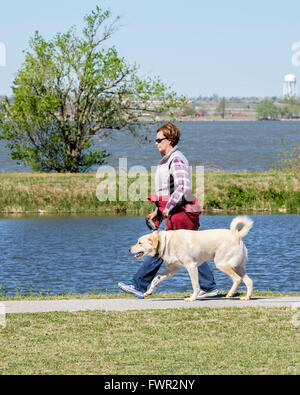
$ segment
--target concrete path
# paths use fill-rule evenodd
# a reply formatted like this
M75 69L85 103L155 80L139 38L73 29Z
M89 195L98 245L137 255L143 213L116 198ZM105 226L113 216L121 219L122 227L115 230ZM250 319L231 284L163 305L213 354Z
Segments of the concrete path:
M11 313L38 313L43 312L66 311L70 312L96 310L109 311L147 310L178 308L202 308L206 307L213 308L236 307L287 307L300 308L300 296L290 297L256 297L248 301L242 301L237 298L228 299L216 297L198 300L191 302L186 302L182 299L152 298L143 300L127 298L117 299L84 299L62 300L36 301L10 301L0 302L0 309L2 313L10 314Z

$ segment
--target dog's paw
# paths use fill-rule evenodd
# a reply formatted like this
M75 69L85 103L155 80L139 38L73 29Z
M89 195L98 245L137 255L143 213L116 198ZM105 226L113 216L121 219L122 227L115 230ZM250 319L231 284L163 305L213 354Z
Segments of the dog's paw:
M145 297L143 298L145 298L151 295L153 293L151 292L145 292L143 296Z
M233 297L233 295L228 294L227 293L226 298L228 298L228 299Z
M184 301L188 302L192 302L196 300L196 299L192 297L187 297L189 298L185 298Z
M250 297L244 296L246 297L241 297L240 300L249 300L252 298Z

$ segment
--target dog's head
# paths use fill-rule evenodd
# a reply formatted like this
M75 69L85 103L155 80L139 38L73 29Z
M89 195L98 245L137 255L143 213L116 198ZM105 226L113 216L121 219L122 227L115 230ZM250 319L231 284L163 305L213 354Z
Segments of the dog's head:
M153 232L153 233L145 235L138 239L138 241L135 245L131 247L129 251L133 254L136 259L140 259L144 256L150 256L154 257L158 255L159 242L158 233L157 231Z

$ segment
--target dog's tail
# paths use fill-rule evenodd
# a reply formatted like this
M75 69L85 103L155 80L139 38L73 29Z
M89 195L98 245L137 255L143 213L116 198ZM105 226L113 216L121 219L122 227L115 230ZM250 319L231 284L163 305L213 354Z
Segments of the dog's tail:
M239 239L239 240L247 235L253 225L253 221L247 216L236 216L232 221L230 225L230 229L233 235ZM238 227L241 226L241 228Z

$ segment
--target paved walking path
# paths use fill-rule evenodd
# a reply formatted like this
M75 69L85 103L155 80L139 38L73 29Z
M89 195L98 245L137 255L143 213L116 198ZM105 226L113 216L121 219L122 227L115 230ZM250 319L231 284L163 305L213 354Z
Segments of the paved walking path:
M166 309L175 308L202 308L206 307L213 308L236 307L292 307L296 308L300 307L300 296L290 296L288 297L255 297L249 301L242 301L237 298L227 299L223 298L210 298L198 300L191 302L186 302L180 298L153 298L141 300L128 298L116 299L84 299L37 301L6 301L0 303L0 311L7 313L36 313L43 312L66 311L70 312L96 310L111 311L146 310Z

